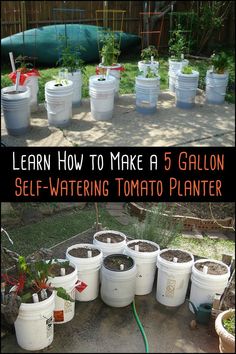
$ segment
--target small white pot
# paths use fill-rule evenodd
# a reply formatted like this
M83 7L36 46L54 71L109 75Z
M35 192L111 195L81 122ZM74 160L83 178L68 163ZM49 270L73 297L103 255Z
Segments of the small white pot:
M110 230L103 230L105 231L100 231L95 233L93 237L93 244L97 246L101 249L103 254L103 258L111 254L116 253L123 253L125 249L126 243L126 235L118 231ZM108 240L111 233L114 237L118 237L123 239L121 241L113 242L108 242L109 240L105 242L100 241L98 238L101 235L107 236Z

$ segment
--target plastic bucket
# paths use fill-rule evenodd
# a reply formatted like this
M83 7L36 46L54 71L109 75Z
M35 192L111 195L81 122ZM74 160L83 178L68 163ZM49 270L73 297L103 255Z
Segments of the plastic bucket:
M194 70L192 74L184 74L179 71L176 75L175 92L176 90L176 107L182 108L186 109L193 108L195 104L195 99L197 88L198 88L199 72L195 71Z
M11 86L1 89L1 101L6 128L9 135L17 136L25 134L29 130L30 126L30 88L26 86L19 86L19 93L15 94L11 94L7 92L15 91L15 86Z
M150 71L157 75L158 74L159 62L155 61L148 63L143 62L145 61L139 61L138 63L138 67L139 71L143 72L145 76L148 70L149 68L150 70Z
M214 73L210 70L207 71L206 80L206 99L208 103L215 104L220 104L224 103L225 99L226 91L228 83L228 79L229 77L228 73L222 74L218 74Z
M191 258L191 261L181 263L169 261L161 257L162 253L169 249L164 249L158 253L157 258L157 265L158 271L157 282L156 297L157 301L164 305L169 306L178 306L184 303L187 291L190 276L193 263L194 262L193 255L189 252L177 249L174 250L181 251L188 254Z
M115 65L111 66L104 66L104 65L100 63L98 67L106 70L109 69L110 71L110 76L112 76L116 79L115 88L115 95L118 96L120 83L121 71L122 65L120 64Z
M112 307L124 307L130 305L134 299L135 293L135 285L137 269L134 261L131 257L121 254L113 254L104 258L103 263L101 270L101 297L104 302L108 305ZM121 257L119 256L130 259L132 264L129 270L115 270L107 269L104 264L105 260L111 257Z
M105 231L100 231L95 233L93 237L93 244L97 246L101 249L103 254L103 258L111 254L118 253L124 253L125 248L126 244L126 235L118 231L110 230L103 230ZM115 236L118 236L122 238L122 240L118 242L109 242L109 239L111 234ZM100 235L104 235L105 237L107 234L108 242L103 242L97 239Z
M46 83L45 88L45 96L47 113L49 125L62 128L68 126L72 117L72 110L73 88L73 82L69 80L68 81L67 85L61 86L54 86L58 83L54 80Z
M169 89L171 92L175 92L175 85L176 77L176 73L180 70L185 66L188 65L189 61L185 59L181 61L177 61L169 59L168 61L169 65L169 70L168 74L169 82Z
M79 70L72 73L67 73L66 76L67 79L73 82L73 93L72 104L75 108L76 107L80 106L81 102L82 94L82 78L81 71Z
M45 348L51 344L53 340L54 336L53 312L55 304L55 296L54 291L50 296L50 297L44 300L37 303L21 303L18 316L14 324L15 327L17 343L18 343L20 347L26 350L40 350Z
M230 275L230 271L229 267L225 264L223 262L211 259L200 259L195 262L192 268L190 297L189 300L197 307L203 303L208 303L212 304L214 299L215 294L223 294L224 290L227 285ZM206 262L213 262L227 267L227 273L219 275L209 274L205 273L199 270L194 266L198 263L204 263ZM189 309L194 312L191 304L189 304Z
M131 256L135 261L137 269L136 282L136 286L135 295L145 295L151 293L153 286L154 281L156 272L156 268L157 256L160 250L159 245L151 241L147 240L138 239L127 242L125 250L125 254ZM156 247L157 247L157 251L147 252L142 252L128 247L140 241L141 242L147 243Z
M136 79L135 89L136 91L136 111L140 113L145 115L152 114L156 113L158 96L160 89L160 77L152 78L145 78L141 76L137 76Z
M31 112L33 112L37 111L38 107L38 92L39 88L38 83L38 76L29 76L26 80L24 84L30 88L30 104Z
M65 300L59 297L55 294L56 295L55 299L54 320L54 324L59 324L68 322L73 319L75 311L75 302L70 302L72 301ZM64 276L60 276L50 277L48 279L48 283L52 285L50 286L57 287L63 287L66 291L71 297L71 298L75 300L75 288L77 280L77 270L75 265L70 262L70 266L74 267L74 271ZM61 262L65 262L67 260L60 259L57 261Z
M66 258L71 262L77 267L77 274L78 280L88 285L82 290L80 290L76 287L75 295L75 299L79 301L91 301L97 298L99 293L100 275L100 270L102 263L102 252L97 246L90 244L77 244L68 248L66 252ZM83 258L75 257L69 254L69 251L75 248L80 248L82 247L99 250L100 253L96 256L88 258Z
M89 82L89 90L90 100L91 112L94 119L99 120L108 120L112 118L114 106L114 100L116 80L113 76L109 76L103 81L98 81L104 77L101 75L95 75L90 77Z

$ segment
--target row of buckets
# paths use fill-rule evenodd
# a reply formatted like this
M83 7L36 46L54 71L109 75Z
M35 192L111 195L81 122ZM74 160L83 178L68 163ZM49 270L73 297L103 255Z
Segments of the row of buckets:
M157 276L156 299L162 305L173 307L181 305L185 301L190 278L191 276L191 288L189 300L197 307L203 303L212 303L215 294L222 294L227 284L230 273L230 268L220 261L205 259L194 261L193 255L189 252L176 249L172 250L173 254L181 252L188 256L189 260L184 262L179 262L176 256L169 260L163 258L163 253L171 251L167 249L160 250L160 246L151 241L135 239L128 241L126 235L120 232L112 230L95 232L93 239L93 244L74 244L66 250L66 258L74 270L69 274L48 279L53 286L64 287L73 299L84 302L95 300L99 295L99 289L101 298L106 305L113 307L124 307L129 305L133 302L135 295L146 295L152 292L157 269ZM75 302L71 302L61 299L53 292L49 298L37 303L28 304L22 303L15 325L17 341L22 348L28 350L40 350L51 344L54 337L54 324L63 324L73 319L75 312ZM226 274L216 275L208 274L206 265L203 272L196 268L197 263L204 263L209 261L227 268ZM83 249L87 255L79 256L71 253L79 249ZM152 248L147 251L142 249L143 244ZM113 268L113 262L117 263ZM189 308L193 312L191 304Z
M82 89L82 78L81 71L79 70L73 73L67 73L64 81L53 80L46 83L45 88L45 105L47 112L49 125L61 128L68 126L72 117L72 107L77 107L81 105ZM19 91L14 93L15 86L6 87L1 90L1 98L5 122L7 130L10 135L21 135L26 133L30 126L30 112L37 110L38 76L31 76L26 81L24 86L19 86ZM89 82L89 89L91 112L94 119L99 120L110 120L113 115L115 97L118 97L121 67L120 63L117 67L112 67L107 69L106 75L95 75L90 77ZM181 62L177 62L169 60L169 90L176 93L176 106L180 108L192 108L195 103L195 99L199 78L199 72L195 71L191 74L182 74L181 69L189 63L186 59ZM158 96L160 92L160 77L146 78L145 75L138 75L135 80L136 104L136 110L140 113L145 115L154 114L157 110L157 106ZM206 77L206 99L209 103L216 104L220 104L224 102L228 80L228 73L219 75L208 69Z
M195 103L195 98L199 80L199 72L193 70L191 74L184 74L181 72L183 68L189 64L189 62L186 58L180 61L169 60L169 72L168 70L169 88L170 92L176 93L176 106L180 108L193 108ZM213 104L222 104L225 100L226 90L228 83L228 73L220 74L214 73L213 70L207 70L205 79L206 89L206 102Z

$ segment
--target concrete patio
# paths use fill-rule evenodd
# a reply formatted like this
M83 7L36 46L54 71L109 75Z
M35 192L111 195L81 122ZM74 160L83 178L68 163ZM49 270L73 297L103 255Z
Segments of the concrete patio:
M134 317L131 306L120 308L112 308L104 304L99 296L96 300L89 302L76 302L75 316L72 321L62 325L55 325L54 341L51 346L38 352L51 353L63 353L67 352L76 353L144 353L145 349L142 336ZM153 292L147 296L135 296L136 309L146 334L149 344L149 351L155 353L214 353L219 352L218 347L218 337L214 336L213 326L198 325L196 329L190 329L190 322L194 319L194 315L189 311L187 301L182 306L175 308L169 308L158 303L155 297L156 283L154 283ZM92 242L93 232L91 228L91 230L75 236L57 245L52 248L55 257L65 257L65 250L71 245L82 242ZM1 353L22 353L26 352L17 345L16 339L14 334L9 334L2 340Z
M89 99L83 99L82 105L78 108L73 108L73 117L71 123L67 129L60 129L48 126L47 113L45 110L44 104L40 104L38 112L32 114L30 131L23 136L19 137L8 136L2 114L2 128L1 132L2 142L8 146L126 146L235 146L235 105L227 103L220 105L210 105L205 102L204 92L199 90L196 99L196 104L194 108L189 110L180 109L175 107L175 96L167 90L161 92L158 100L157 113L149 116L142 115L136 112L135 107L135 95L130 94L120 96L115 102L114 114L112 121L95 121L91 115Z

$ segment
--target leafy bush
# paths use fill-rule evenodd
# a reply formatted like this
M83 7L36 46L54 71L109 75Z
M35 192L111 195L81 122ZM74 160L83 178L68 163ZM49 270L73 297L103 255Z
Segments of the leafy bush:
M133 234L131 234L137 238L150 240L155 242L162 248L167 247L170 242L176 237L180 235L182 227L181 224L176 222L167 212L167 208L164 203L159 203L158 206L152 207L146 216L144 222L139 222L133 225ZM175 209L173 205L172 207L172 214Z
M192 74L193 72L193 68L192 67L187 65L188 66L184 66L181 71L183 74Z
M154 47L156 46L151 45L146 48L144 48L141 52L141 59L146 62L149 63L151 60L152 55L154 58L154 60L158 58L158 50Z
M171 58L171 59L179 61L181 61L182 57L182 55L186 53L187 47L187 43L184 35L183 34L180 24L177 28L174 32L173 30L171 37L169 41L169 50Z
M119 54L120 56L119 44L115 36L112 32L107 32L104 36L103 40L102 41L103 45L100 54L102 56L103 60L103 65L106 66L110 66L117 63Z
M226 330L231 334L235 336L235 314L231 314L233 315L227 319L224 319L223 321L223 325Z
M229 64L229 60L228 56L225 52L221 52L219 53L213 53L211 57L211 64L213 65L214 69L213 69L215 73L219 74L223 74L228 67Z
M84 69L84 61L80 58L81 54L81 51L84 49L79 45L73 48L68 42L68 41L65 36L60 36L60 39L64 45L62 43L61 56L59 60L58 60L56 64L59 65L64 68L67 68L70 73L76 72L79 68L83 73Z

